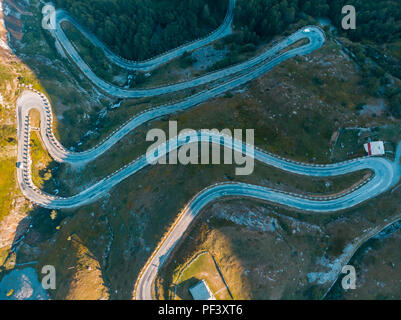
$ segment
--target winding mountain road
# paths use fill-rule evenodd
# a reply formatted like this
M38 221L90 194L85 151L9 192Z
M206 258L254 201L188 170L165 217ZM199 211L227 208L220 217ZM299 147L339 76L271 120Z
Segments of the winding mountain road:
M172 60L182 55L186 52L192 51L209 44L228 35L232 32L231 26L233 21L236 0L229 0L228 9L224 21L219 27L219 28L212 32L206 37L192 41L158 56L145 61L140 62L128 60L119 56L114 53L101 41L92 33L75 20L69 13L64 10L60 9L56 11L56 19L57 29L62 32L61 23L66 21L72 24L95 46L101 49L106 57L109 60L121 68L133 71L142 71L146 72L151 71ZM65 43L70 41L63 36Z
M57 22L57 28L51 32L68 55L88 79L100 89L109 95L120 98L139 98L159 96L192 88L222 80L235 75L239 77L245 73L249 77L249 71L261 64L267 64L266 61L277 55L283 50L301 40L308 39L310 43L295 50L289 51L287 55L280 55L281 61L274 61L271 65L275 65L298 54L302 55L310 53L322 46L324 42L324 35L322 31L315 27L310 27L310 32L306 33L305 28L295 33L270 49L258 56L243 63L221 70L214 72L186 81L159 87L143 89L126 89L107 82L101 79L93 72L88 64L81 57L62 29L61 22L66 20L69 16L63 11L58 10L56 15L61 17ZM209 37L195 42L190 46L196 48L216 40L220 36L229 34L232 19L226 19L228 22L224 26L225 32L218 32L218 36L214 33ZM170 61L177 56L177 52L183 53L186 51L181 48L176 51L172 51L158 58L150 60L150 64L155 67ZM96 46L100 43L94 36L87 32L83 32ZM81 31L82 27L69 17L69 22L73 23ZM116 62L116 55L107 55L111 62ZM110 52L102 45L101 47L105 53ZM231 9L227 16L232 16ZM230 2L234 5L236 1L232 0ZM135 66L137 62L130 62ZM258 71L263 67L260 65Z
M78 165L86 163L93 160L108 150L119 140L128 133L140 125L148 121L173 113L186 110L194 107L226 92L245 84L269 71L279 64L298 55L306 55L318 49L324 44L325 40L324 34L319 28L313 27L308 27L297 32L256 58L251 60L258 60L249 64L245 63L227 69L234 69L236 74L239 70L248 72L232 78L223 83L212 88L189 97L177 103L154 108L146 110L135 116L129 121L114 132L97 146L89 150L77 153L67 150L59 143L56 144L45 141L45 144L51 156L57 161L70 163ZM17 103L18 109L37 107L44 109L49 106L48 100L41 100L40 97L26 94L21 96ZM309 44L278 54L288 46L292 45L302 39L309 39ZM143 89L144 96L149 96L163 94L165 87L154 89ZM114 89L104 88L107 93L113 95ZM121 97L131 97L129 91L126 96L124 93ZM51 112L48 116L46 122L51 121ZM83 71L90 78L90 73ZM127 90L115 87L119 90ZM224 73L224 70L217 73ZM309 29L309 33L304 31ZM231 73L227 71L227 76ZM98 79L97 76L93 74L94 77ZM45 131L49 132L50 128ZM94 79L92 81L98 81Z
M177 103L147 110L132 118L96 147L83 152L72 152L63 147L54 136L52 129L52 112L50 104L45 96L34 90L24 90L17 102L18 158L20 165L17 171L18 183L24 195L33 202L43 207L55 209L74 208L91 203L102 197L123 180L150 165L146 156L142 156L78 194L71 197L60 197L44 193L33 184L31 175L29 111L33 109L39 110L40 116L42 140L46 148L55 161L69 163L75 165L83 165L95 159L108 150L127 134L142 124L168 114L190 109L228 91L243 85L267 72L282 62L299 55L306 55L320 48L325 42L324 34L321 29L312 26L304 28L257 57L246 62L190 81L158 88L138 90L126 90L107 83L97 77L84 62L66 37L60 27L56 29L54 34L66 51L86 76L109 95L127 98L160 95L224 78L224 82ZM292 208L313 212L330 212L342 210L358 205L387 191L397 184L400 178L399 158L401 154L401 145L398 146L396 161L393 162L385 158L366 157L329 165L309 165L285 159L213 132L207 139L198 132L193 132L189 138L216 143L239 152L246 150L247 154L260 162L293 174L316 177L332 177L367 169L373 172L372 178L359 186L339 196L309 197L244 183L226 183L211 186L197 194L181 212L173 226L153 253L142 270L135 285L134 299L152 299L152 285L159 269L200 211L211 202L223 197L238 196L268 201ZM231 0L229 12L222 27L204 41L196 42L144 63L127 62L115 56L95 38L81 30L96 45L101 46L108 58L123 67L144 70L150 70L186 51L208 43L229 33L227 24L231 26L232 16L231 8L236 2ZM186 135L169 141L155 149L155 158L160 158L170 151L178 149L189 141ZM285 48L303 39L309 39L308 44L286 51ZM66 20L66 13L58 12L59 16Z

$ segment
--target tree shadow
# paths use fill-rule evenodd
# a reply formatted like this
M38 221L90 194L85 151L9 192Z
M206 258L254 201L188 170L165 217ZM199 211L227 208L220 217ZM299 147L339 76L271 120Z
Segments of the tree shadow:
M188 278L190 279L185 280L178 284L173 285L171 289L175 294L175 297L181 300L193 300L193 298L189 291L190 288L198 283L198 282L202 280L195 277Z

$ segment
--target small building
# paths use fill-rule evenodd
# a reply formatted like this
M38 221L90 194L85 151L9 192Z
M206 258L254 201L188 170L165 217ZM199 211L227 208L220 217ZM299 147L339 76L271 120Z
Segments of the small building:
M195 285L190 288L189 291L191 294L194 300L216 300L216 299L205 280L202 280Z
M385 155L385 151L384 142L382 141L377 141L373 142L369 142L365 144L364 145L365 150L368 154L370 156L381 156Z

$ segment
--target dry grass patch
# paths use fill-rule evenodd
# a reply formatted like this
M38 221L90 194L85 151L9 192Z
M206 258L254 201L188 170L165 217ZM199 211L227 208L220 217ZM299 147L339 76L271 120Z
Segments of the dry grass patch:
M218 266L209 252L201 252L194 257L183 269L178 272L176 280L174 281L175 285L172 289L172 297L178 300L187 300L191 299L189 288L202 280L205 280L217 300L231 300L231 297L222 277L218 270Z

